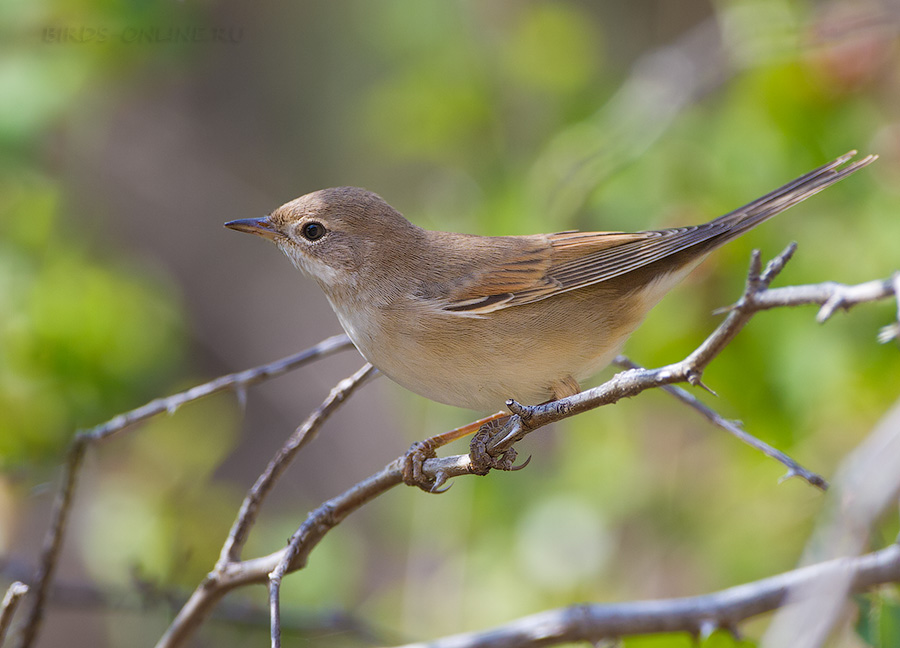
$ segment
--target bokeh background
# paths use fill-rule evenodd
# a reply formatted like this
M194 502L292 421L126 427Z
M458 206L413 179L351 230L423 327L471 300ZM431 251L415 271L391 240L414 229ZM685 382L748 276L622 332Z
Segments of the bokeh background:
M851 149L881 154L879 162L715 254L656 309L626 351L645 366L677 361L696 346L719 320L710 313L739 296L751 248L771 257L795 239L800 247L778 284L884 278L900 264L900 126L899 9L892 1L642 0L625 3L400 0L282 3L5 0L0 12L0 585L30 574L67 443L74 433L157 396L290 354L340 331L323 296L271 246L221 227L226 220L260 215L309 190L347 184L373 189L422 227L488 234L520 234L571 229L643 229L700 222L728 211ZM306 570L286 579L284 599L290 641L341 647L419 639L486 627L556 605L697 594L777 573L795 565L825 498L799 479L779 483L783 467L734 440L662 393L649 393L541 431L521 445L533 462L522 472L459 480L440 497L397 488L342 524L315 551ZM212 566L244 493L283 440L362 358L351 350L249 391L244 405L233 395L215 396L130 430L89 452L42 646L152 646L178 605ZM827 478L898 396L898 347L874 342L897 304L865 305L818 327L811 308L762 313L709 369L704 379L720 396L701 398ZM246 557L278 550L309 510L397 457L411 442L468 421L474 414L429 403L380 377L346 405L281 480L251 538ZM264 587L236 591L200 633L196 646L267 645ZM628 639L626 646L690 646L689 636ZM839 645L878 645L871 633L854 633L852 616ZM899 525L893 515L872 536L875 546L893 539ZM743 626L750 646L766 626L763 618ZM735 643L718 634L708 644Z

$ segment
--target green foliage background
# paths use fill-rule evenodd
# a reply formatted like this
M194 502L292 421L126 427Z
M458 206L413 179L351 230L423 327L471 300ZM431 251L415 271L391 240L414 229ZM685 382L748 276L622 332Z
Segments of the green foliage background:
M183 296L182 275L118 236L101 195L89 202L68 154L97 137L117 146L112 116L197 85L202 108L234 141L231 171L275 204L320 185L350 183L374 189L425 227L490 234L589 229L643 229L702 221L723 213L852 148L882 154L880 162L716 254L657 308L626 349L635 361L652 366L680 359L716 325L710 313L738 297L752 247L771 257L793 239L801 246L779 283L858 282L886 276L898 268L900 149L898 44L879 6L755 0L698 5L685 1L676 20L662 2L615 8L584 2L493 3L385 0L245 8L235 3L14 2L0 6L0 390L0 546L7 564L32 560L47 509L35 487L53 478L73 430L235 367L205 361L196 305ZM409 490L389 494L326 539L305 571L288 579L284 596L305 640L334 646L365 643L352 629L322 631L322 614L340 609L372 627L382 641L428 637L485 627L557 605L703 593L789 569L797 560L824 498L795 479L778 485L781 467L718 432L659 392L545 430L524 449L536 458L522 473L461 480L440 499ZM244 415L233 398L222 396L186 408L109 443L88 470L79 519L69 543L67 576L109 588L136 607L135 579L161 589L194 587L210 567L249 480L227 474ZM887 303L859 308L820 327L810 309L761 314L705 375L720 397L704 399L814 470L828 476L898 395L898 347L873 341L896 307ZM655 137L622 139L632 125L611 107L642 56L676 40L711 11L725 29L730 73L687 106ZM163 599L129 611L91 611L74 620L47 619L88 645L146 645L158 637L172 612ZM407 427L409 441L467 421L470 415L385 388L396 407L386 425ZM320 498L315 491L294 490L261 520L247 554L275 551ZM896 603L865 603L857 635L848 630L838 641L897 646ZM233 42L123 42L124 29L232 27ZM203 631L207 642L222 646L265 643L265 626L213 623ZM715 633L703 646L754 645L766 622L748 623L746 642ZM628 639L626 646L689 646L689 636ZM183 225L200 227L243 215L211 213ZM898 531L894 515L874 535L878 546ZM253 589L234 597L263 610L263 592ZM198 264L222 255L211 244L197 248ZM105 28L102 42L78 28ZM583 168L591 170L586 189L576 183ZM60 43L57 28L75 29ZM275 432L286 437L298 419Z

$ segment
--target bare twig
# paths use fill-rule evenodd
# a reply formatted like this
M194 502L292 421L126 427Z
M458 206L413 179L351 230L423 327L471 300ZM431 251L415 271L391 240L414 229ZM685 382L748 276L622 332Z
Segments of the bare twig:
M245 497L236 520L223 546L216 566L183 607L165 635L160 639L159 646L176 645L186 637L219 600L226 590L219 592L216 584L227 574L236 569L240 570L251 561L239 563L240 554L263 500L299 450L315 437L316 432L332 413L369 379L378 373L368 362L352 376L338 383L325 400L289 438L276 454Z
M284 374L312 361L325 357L342 350L349 348L353 345L344 333L329 338L305 350L270 363L239 372L225 375L182 392L163 398L156 399L140 407L115 417L104 423L78 434L94 440L103 439L133 424L165 412L171 414L184 404L221 391L234 390L240 394L249 386Z
M732 629L743 620L779 607L790 589L804 583L810 583L821 574L838 569L851 574L852 591L863 591L878 584L900 580L900 545L892 545L884 549L861 557L842 559L810 566L710 594L694 597L613 604L586 604L541 612L489 630L459 635L408 645L402 648L515 648L544 646L583 641L593 642L630 635L683 631L696 635L707 633L718 628Z
M131 581L114 586L85 581L54 579L47 596L47 604L55 609L64 609L70 614L118 612L132 614L144 613L149 609L178 610L187 600L189 593L179 586L167 586L135 575ZM282 626L286 632L315 636L338 633L360 644L379 645L398 642L395 635L340 608L318 609L306 611L294 610L282 614ZM252 601L236 597L222 601L209 619L224 626L248 626L256 628L270 625L270 617L267 609ZM0 580L30 579L34 571L33 566L11 558L0 558Z
M281 648L280 587L283 578L294 562L304 541L315 531L315 527L322 527L322 536L338 522L330 508L325 508L320 520L313 527L305 523L293 534L277 565L269 575L269 597L271 642L272 648ZM339 384L331 393L328 398L311 418L315 423L306 422L300 429L304 430L302 438L293 450L295 452L307 436L307 431L321 425L321 420L315 419L315 415L329 407L333 410L341 402L352 394L353 390L376 371L371 364L367 364L352 377ZM260 485L260 497L270 486L261 486L267 476L271 474L270 483L278 474L268 468L265 474L259 479L245 502L242 512ZM282 449L270 465L280 466L284 462L279 460L287 453ZM248 521L244 524L244 529L248 528L254 516L248 515ZM284 468L277 467L279 473ZM223 556L227 553L223 548ZM228 552L229 557L234 552Z
M714 425L728 432L745 443L771 457L786 466L788 470L784 478L799 476L809 483L823 490L827 490L829 484L822 476L806 469L785 453L775 448L747 432L742 427L740 422L724 418L717 412L684 389L675 385L665 385L660 388L697 411ZM633 362L625 356L618 356L613 363L624 368L646 370Z
M66 529L79 473L87 446L87 440L76 436L69 448L61 486L56 495L51 516L51 522L44 539L39 566L31 585L33 592L27 616L19 637L19 648L29 648L36 640L43 618L45 604L48 590L54 576Z
M90 444L107 438L133 424L164 412L173 413L183 404L228 389L235 389L240 396L248 386L282 375L309 362L326 356L351 346L349 338L343 334L329 338L306 350L271 363L240 372L226 375L171 396L157 399L88 430L77 433L69 449L61 487L56 496L50 524L46 533L39 567L32 582L34 594L27 618L20 635L19 648L28 648L34 643L42 621L48 587L53 577L64 537L78 476L86 448Z
M0 606L0 646L3 645L7 631L10 625L16 609L21 600L27 593L29 589L26 584L17 581L12 583L8 588Z
M269 463L245 497L238 515L221 552L219 560L220 564L238 561L249 531L255 520L263 500L300 449L314 439L320 427L337 408L371 377L378 374L371 364L367 363L352 376L342 381L335 386L324 401L295 431Z
M195 591L157 644L157 648L169 648L182 645L222 597L234 588L251 583L266 583L270 572L274 571L287 550L282 550L263 557L250 559L237 563L225 563L209 574ZM303 538L290 566L292 571L303 567L310 552L327 533L350 514L382 493L402 483L403 456L374 475L358 483L342 494L326 502L310 513L298 532ZM468 464L457 457L445 459L427 461L433 471L437 467L452 470L453 463Z
M708 91L728 79L734 70L727 44L722 39L720 19L710 18L689 30L680 38L637 59L625 80L610 99L598 111L555 136L534 163L526 185L532 188L535 204L540 205L556 219L565 219L576 211L600 182L637 158L665 133L681 112L693 104Z
M262 500L299 450L315 437L315 433L328 416L333 411L370 377L378 372L368 362L354 375L338 384L323 403L291 437L269 464L246 497L236 522L223 548L219 565L224 566L223 561L233 562L239 560L239 554L255 518ZM280 584L287 567L303 538L298 531L291 537L285 556L270 576L269 592L270 604L271 636L273 648L281 648Z
M846 310L858 304L888 298L895 294L896 289L892 278L876 280L854 285L847 285L835 282L825 282L818 284L772 288L755 296L754 301L757 310L767 310L772 308L812 304L820 304L821 308L816 318L819 323L823 323L832 317L838 309ZM732 310L733 306L723 310Z
M270 631L271 648L281 648L281 625L280 602L280 587L284 571L279 562L279 566L269 575L269 585L268 589L269 595ZM288 548L294 543L294 537L292 537Z

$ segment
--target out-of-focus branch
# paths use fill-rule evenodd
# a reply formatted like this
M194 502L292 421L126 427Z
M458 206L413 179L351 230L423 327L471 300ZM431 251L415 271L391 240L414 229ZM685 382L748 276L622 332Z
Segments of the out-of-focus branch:
M893 545L882 550L856 558L846 558L810 566L710 594L694 597L613 604L584 604L538 613L489 630L459 635L408 645L402 648L517 648L586 641L591 642L631 635L681 631L704 636L719 628L734 629L739 622L756 615L778 608L783 602L788 591L795 587L812 582L822 574L839 570L850 575L853 591L862 591L879 584L900 580L900 545Z
M19 648L29 648L36 640L43 618L45 604L50 585L54 576L66 530L77 481L88 442L77 435L68 451L61 487L56 496L53 507L50 525L44 538L39 565L31 585L33 591L27 616L19 637Z
M63 609L69 615L101 613L140 614L152 609L178 610L187 600L189 592L178 586L164 586L155 581L146 579L134 573L131 582L118 585L101 585L94 582L55 579L48 593L47 604L57 610ZM381 645L398 642L396 635L338 608L303 611L294 610L283 615L283 630L294 634L313 636L339 633L360 644ZM251 600L236 597L222 601L209 619L225 626L261 628L270 624L269 611ZM0 580L29 579L33 574L34 566L9 558L0 558Z
M720 22L715 18L709 18L688 31L672 43L642 56L634 63L626 79L611 98L597 111L584 121L568 128L554 138L533 164L527 185L533 188L535 204L541 205L557 221L564 221L574 213L605 178L637 158L668 130L682 111L689 107L707 92L727 79L733 71L732 60L722 39Z
M859 555L870 546L870 531L876 521L889 507L896 506L900 492L900 399L882 418L867 439L841 463L822 521L808 542L803 560L805 564L818 563L833 558ZM841 617L840 610L845 605L847 594L854 588L853 573L842 569L822 570L810 580L792 586L787 599L788 605L775 616L768 629L761 645L767 648L818 648L823 645Z
M33 595L30 608L19 638L19 648L28 648L34 644L42 621L47 592L54 575L65 533L79 473L87 446L95 442L108 438L128 426L164 412L173 413L182 405L205 396L229 389L235 390L241 399L246 388L251 385L282 375L307 363L352 346L347 336L342 334L329 338L306 350L271 363L236 373L226 375L171 396L153 400L145 405L118 416L96 427L77 433L69 448L62 483L55 499L49 527L44 539L39 567L32 581Z
M29 590L28 586L21 582L14 582L8 587L0 607L0 646L2 646L16 609L21 600Z
M773 14L767 14L765 29L755 20L747 20L747 13L759 10L743 3L718 5L715 14L694 26L672 41L637 58L616 91L599 109L582 121L568 127L553 138L533 164L526 184L532 191L531 201L540 207L539 212L558 222L565 222L585 204L592 192L615 173L639 158L678 121L679 116L743 69L770 64L773 59L788 58L796 60L799 48L807 52L835 43L852 33L865 38L865 32L874 29L897 30L900 14L892 3L882 1L859 5L855 21L843 16L827 21L829 35L821 34L819 23L828 12L828 5L819 6L805 25L792 15L789 23L770 24Z
M352 343L344 333L329 338L305 350L270 363L235 373L225 375L182 392L163 398L156 399L140 407L117 416L102 424L78 434L96 441L103 439L133 424L162 413L173 413L184 404L226 390L234 390L243 401L243 390L250 386L284 374L308 363L352 347Z
M878 337L879 342L886 343L892 340L896 340L900 341L900 272L895 272L891 281L893 290L896 297L897 305L897 321L889 325L884 326L881 330Z

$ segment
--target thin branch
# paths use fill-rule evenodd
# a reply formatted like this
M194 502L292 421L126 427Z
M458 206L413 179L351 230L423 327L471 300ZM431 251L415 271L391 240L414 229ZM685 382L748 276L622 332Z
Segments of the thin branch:
M785 453L773 447L744 430L739 421L727 419L684 389L675 385L663 385L662 389L698 412L714 425L728 432L740 440L786 466L788 471L784 478L799 476L809 483L825 491L828 487L828 482L821 476L805 468ZM618 356L613 363L618 366L630 369L646 370L624 356Z
M271 648L281 648L281 624L280 601L280 586L284 573L284 569L281 569L281 562L279 565L269 576L269 585L268 589L269 595L270 632ZM295 542L293 536L288 547Z
M182 392L167 397L155 399L140 407L119 415L108 421L91 429L80 432L79 436L88 437L92 440L100 440L120 431L128 426L162 413L173 414L178 408L187 403L221 391L234 390L240 395L247 387L284 374L312 361L320 359L342 350L352 348L352 343L344 333L329 338L305 350L270 363L239 372L225 375Z
M377 370L367 362L363 367L350 377L338 383L323 402L286 441L248 492L221 552L219 560L220 564L238 561L250 529L255 521L262 502L271 490L277 480L297 454L300 449L314 439L320 427L338 407L369 379L377 375Z
M19 648L30 648L35 642L42 622L47 594L55 573L67 525L78 477L88 443L85 439L76 436L69 448L61 486L56 495L51 516L51 522L44 539L39 566L31 585L33 592L26 620L19 636Z
M48 605L56 609L64 609L71 614L114 612L136 614L152 609L177 610L186 602L189 594L180 587L162 585L133 573L130 583L114 586L80 581L55 579L48 593ZM340 633L361 644L378 645L398 642L397 636L340 608L288 612L282 615L283 630L295 634L316 635ZM269 611L250 600L237 597L222 601L209 620L228 627L247 626L257 628L270 625ZM0 558L0 580L24 580L33 576L34 566L8 557Z
M48 588L53 578L65 533L78 476L87 446L109 437L130 425L164 412L173 413L183 404L228 389L236 390L240 398L248 386L282 375L307 363L350 347L349 338L343 334L329 338L306 350L271 363L236 373L226 375L171 396L154 400L138 408L117 416L103 424L76 434L69 448L61 487L55 498L50 525L45 535L39 568L32 582L34 597L19 639L19 648L30 648L35 641L42 621Z
M340 509L328 505L320 508L322 512L317 520L310 524L309 519L292 535L275 568L268 574L269 582L270 631L272 648L281 648L281 632L280 589L283 578L297 559L303 545L313 534L318 533L320 539L332 528L338 524L343 517L338 518L337 514ZM374 368L368 363L352 378L361 382L366 377L374 373ZM335 389L329 399L336 393L347 380ZM320 408L324 408L328 401Z
M820 304L821 308L816 318L819 323L823 323L829 319L840 309L847 310L856 305L892 297L896 290L893 278L881 279L854 285L848 285L835 282L825 282L818 284L772 288L755 296L756 310L767 310L772 308L813 304Z
M29 589L26 584L17 581L12 583L8 588L0 606L0 647L4 643L7 631L11 623L17 607L22 598L26 595Z
M157 644L157 648L168 648L183 645L211 610L230 590L246 584L267 582L269 573L273 571L285 554L285 549L266 556L217 566L198 587ZM403 456L374 475L358 483L342 494L326 502L310 513L298 532L303 538L291 565L292 571L303 567L310 552L327 533L350 514L382 493L402 483ZM438 460L429 460L426 464L434 463L432 469L437 465L449 471L454 463L465 463L456 458Z
M783 602L788 591L830 572L839 571L852 574L852 591L857 592L869 589L879 584L900 581L900 545L892 545L884 549L860 557L840 559L801 568L757 581L702 596L612 604L585 604L541 612L489 630L458 635L407 645L402 648L513 648L545 646L581 641L596 642L606 638L615 639L625 636L680 631L696 635L708 633L718 628L733 629L741 621L778 608Z
M157 646L177 645L187 637L227 590L219 590L219 584L223 574L227 574L236 569L240 571L250 561L239 563L240 554L263 500L300 449L314 438L318 430L331 414L366 382L378 373L368 362L352 376L339 382L323 402L289 438L272 459L244 499L240 511L224 544L217 565L191 596Z

